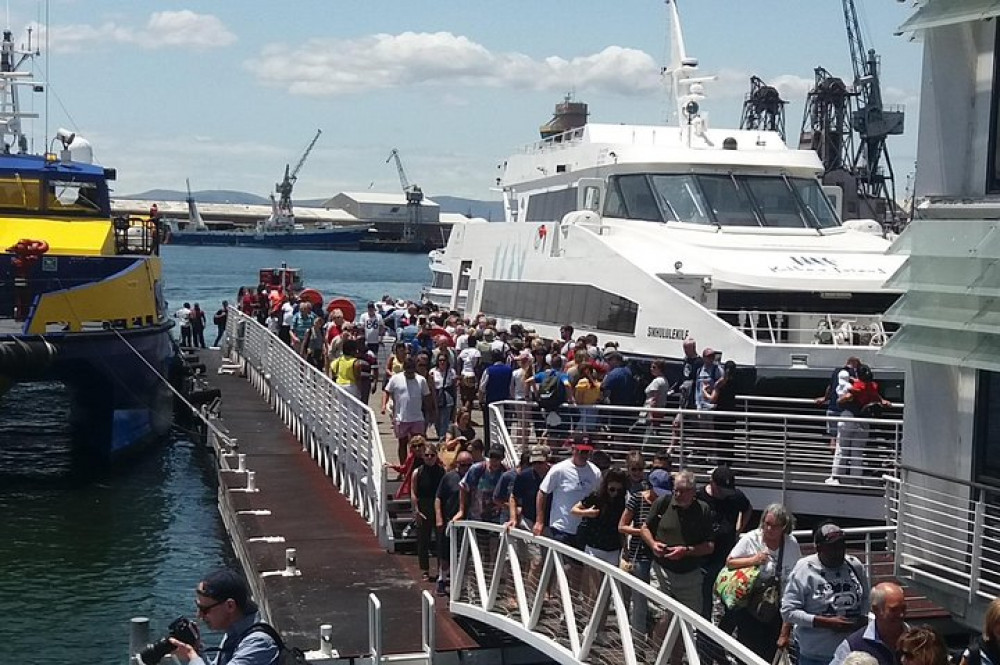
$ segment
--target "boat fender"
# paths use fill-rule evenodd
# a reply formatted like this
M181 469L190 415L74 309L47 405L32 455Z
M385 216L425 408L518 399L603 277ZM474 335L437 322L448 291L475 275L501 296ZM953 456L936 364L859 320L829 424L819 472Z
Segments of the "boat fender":
M212 389L192 390L187 396L188 401L195 406L201 406L221 397L221 390L217 388L210 388Z
M6 342L0 342L0 374L11 376L29 376L45 370L55 358L58 352L57 347L47 341L34 341L14 340Z

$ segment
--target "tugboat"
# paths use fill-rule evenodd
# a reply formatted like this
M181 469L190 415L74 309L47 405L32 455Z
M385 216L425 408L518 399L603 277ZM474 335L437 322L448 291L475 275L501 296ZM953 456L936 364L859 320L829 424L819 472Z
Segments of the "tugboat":
M9 412L11 402L36 393L23 383L56 383L60 389L42 392L61 403L44 407L54 413L68 412L71 441L91 461L114 461L165 434L171 425L172 401L166 380L176 360L162 284L157 217L111 217L109 182L116 178L115 170L93 164L90 143L74 133L60 128L52 145L61 144L60 153L30 154L21 119L33 116L20 111L19 93L31 91L35 85L28 66L34 50L16 48L10 31L4 31L0 48L0 133L3 143L0 159L0 413Z

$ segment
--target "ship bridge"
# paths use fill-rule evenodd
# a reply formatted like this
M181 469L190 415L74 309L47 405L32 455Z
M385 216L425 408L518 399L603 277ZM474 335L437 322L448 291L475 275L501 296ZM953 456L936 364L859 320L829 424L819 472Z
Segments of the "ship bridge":
M354 398L251 318L230 309L221 361L210 360L226 400L225 417L207 409L206 436L219 455L220 510L263 612L295 646L306 648L311 662L348 663L474 661L645 664L729 662L759 665L763 662L738 641L659 590L624 571L550 539L494 524L461 520L450 525L450 589L446 597L434 599L410 559L393 553L411 546L409 500L393 500L389 448L382 446L390 425L365 403ZM695 414L682 411L646 412L608 407L601 415L622 435L605 448L614 459L662 443L657 423L666 423L676 459L703 478L710 462L725 455L740 475L740 483L758 509L775 499L802 513L875 518L895 494L900 445L900 420L871 422L874 443L858 461L859 473L835 487L825 482L830 462L826 418L809 414L804 402L797 407L744 400L719 432L709 432ZM873 583L893 577L892 526L886 526L882 523L848 529L851 549L867 566ZM504 444L510 465L534 435L525 418L527 404L491 404L490 439ZM911 597L911 619L933 610ZM648 621L639 626L633 620L637 605L648 607Z

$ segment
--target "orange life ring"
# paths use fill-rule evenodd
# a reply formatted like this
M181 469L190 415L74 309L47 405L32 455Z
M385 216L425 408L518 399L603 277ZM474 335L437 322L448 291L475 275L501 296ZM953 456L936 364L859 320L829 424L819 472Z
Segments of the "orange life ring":
M322 294L316 290L311 288L305 288L299 294L299 299L311 303L314 309L321 309L323 305L324 299Z
M340 309L344 316L344 320L354 322L357 311L355 305L349 300L345 298L333 298L326 307L327 312L330 312L335 309Z

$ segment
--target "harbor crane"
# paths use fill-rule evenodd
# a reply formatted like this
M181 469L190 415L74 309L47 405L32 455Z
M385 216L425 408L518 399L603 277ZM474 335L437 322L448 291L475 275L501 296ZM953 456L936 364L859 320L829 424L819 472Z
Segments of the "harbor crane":
M814 69L814 85L808 93L800 137L799 149L812 149L819 155L824 168L824 184L834 184L831 180L843 179L853 154L853 136L849 122L851 99L854 95L842 79L834 76L821 66Z
M743 112L740 124L740 129L750 130L771 131L777 132L783 141L785 140L785 118L784 107L788 102L781 99L780 95L774 87L766 85L763 80L756 76L750 76L751 88L744 101Z
M854 0L842 0L842 5L854 74L854 87L857 94L857 107L851 115L852 129L858 134L859 142L851 166L858 183L858 194L876 214L877 219L884 220L895 226L897 222L894 174L886 142L887 136L903 134L905 113L901 107L884 107L880 79L880 59L874 49L865 50Z
M287 164L285 170L283 180L275 185L275 191L278 196L275 206L274 217L292 219L293 217L291 196L298 174L322 133L322 129L317 129L316 133L306 148L293 169Z
M419 186L410 183L406 175L398 150L394 147L387 158L386 163L395 161L401 187L405 196L407 205L407 217L403 229L403 242L413 242L415 238L417 227L422 221L422 211L421 207L424 196Z

